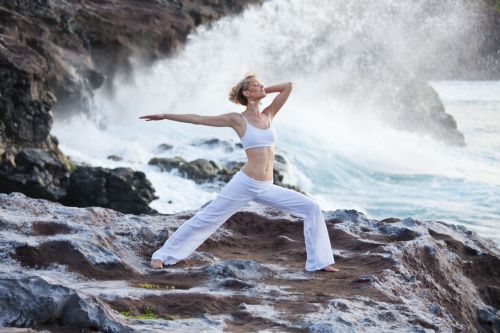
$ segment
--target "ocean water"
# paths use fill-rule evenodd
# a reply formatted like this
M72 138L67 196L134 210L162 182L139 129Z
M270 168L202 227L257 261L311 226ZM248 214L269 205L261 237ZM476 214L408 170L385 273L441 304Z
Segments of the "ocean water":
M326 210L342 208L356 209L373 218L402 217L437 220L464 225L500 244L500 233L496 227L500 220L500 81L431 81L449 113L454 116L466 140L466 147L451 147L424 135L398 130L383 120L386 111L369 102L381 91L358 78L369 73L383 85L388 63L405 69L410 75L427 65L445 41L463 52L475 52L475 45L463 37L477 34L477 25L465 2L443 1L444 10L429 14L426 2L390 1L370 2L359 0L348 2L317 0L313 4L296 0L272 0L248 9L241 15L224 18L209 26L202 26L191 34L184 49L176 55L146 68L137 63L134 75L118 75L113 83L114 90L102 88L96 91L92 113L55 119L52 133L58 137L61 149L74 160L111 168L125 166L144 171L153 184L159 197L150 206L163 213L170 213L199 207L216 196L221 187L216 184L198 185L174 172L167 173L147 164L151 158L181 156L187 160L206 158L222 164L228 161L245 161L243 150L206 149L195 144L203 139L217 138L235 143L239 140L233 129L202 126L169 121L147 122L138 118L143 115L159 113L193 113L211 115L244 110L228 101L227 93L246 71L256 72L265 86L293 80L294 91L273 122L278 134L277 151L285 156L290 166L284 182L300 186ZM174 145L172 150L160 153L157 148L162 142ZM106 158L113 154L124 158L117 162ZM274 97L270 95L262 101L263 108ZM345 83L350 89L330 89Z

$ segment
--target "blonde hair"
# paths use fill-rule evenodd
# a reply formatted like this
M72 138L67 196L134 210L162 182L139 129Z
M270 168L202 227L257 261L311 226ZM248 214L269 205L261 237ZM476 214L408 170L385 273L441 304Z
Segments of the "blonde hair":
M244 96L243 91L247 88L248 84L248 79L254 77L256 77L256 74L249 72L250 73L246 73L244 78L237 83L234 87L232 87L230 92L229 93L229 100L236 104L240 104L246 106L248 102L247 98Z

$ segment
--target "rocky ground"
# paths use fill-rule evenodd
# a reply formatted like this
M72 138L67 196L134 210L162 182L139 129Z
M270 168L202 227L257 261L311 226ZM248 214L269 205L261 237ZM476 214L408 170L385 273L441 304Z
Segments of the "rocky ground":
M369 219L357 211L341 210L324 212L339 272L304 272L305 252L301 219L281 211L251 203L234 215L188 259L162 270L149 269L150 256L178 226L193 215L196 211L185 211L170 215L154 214L131 215L99 207L83 208L68 207L41 199L32 199L20 193L0 194L0 326L64 332L98 331L107 332L224 332L499 332L500 325L500 251L489 241L464 228L435 221L400 220L392 218L380 221Z

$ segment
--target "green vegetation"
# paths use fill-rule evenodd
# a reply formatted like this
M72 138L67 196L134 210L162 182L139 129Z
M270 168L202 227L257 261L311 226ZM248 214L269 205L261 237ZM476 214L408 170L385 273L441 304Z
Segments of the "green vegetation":
M70 173L74 172L76 168L76 167L65 155L64 158L63 162L66 170Z
M159 285L150 283L142 283L144 284L140 284L141 289L142 288L149 289L159 289L160 287Z
M149 320L154 319L165 319L156 315L154 312L152 307L148 306L147 306L142 314L136 316L131 314L130 311L124 311L119 313L128 318L135 319ZM170 321L171 319L166 318Z
M161 287L160 285L152 283L143 283L139 285L139 287L147 289L176 289L176 287L172 285L173 286L168 286L168 285Z
M119 313L127 318L134 319L149 320L158 319L173 320L177 319L175 317L171 315L167 315L166 317L162 317L155 314L152 307L148 306L147 306L141 315L134 315L129 312L131 311L123 311Z
M495 4L495 9L496 11L500 12L500 0L497 0Z

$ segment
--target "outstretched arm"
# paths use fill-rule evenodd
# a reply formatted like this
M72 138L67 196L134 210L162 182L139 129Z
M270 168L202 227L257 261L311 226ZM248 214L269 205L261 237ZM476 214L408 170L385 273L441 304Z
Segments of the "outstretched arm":
M148 115L139 117L140 119L144 119L147 121L160 120L164 120L164 119L201 125L213 126L218 127L233 127L238 122L235 119L235 113L229 113L223 114L216 116L204 116L196 114L167 114L160 114Z
M291 92L292 88L292 82L285 83L271 86L265 88L265 93L273 93L277 92L279 93L274 99L269 106L268 106L262 111L268 114L273 119L276 114L281 108L284 104L288 98Z

